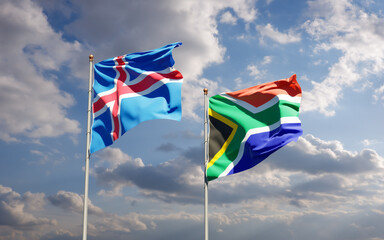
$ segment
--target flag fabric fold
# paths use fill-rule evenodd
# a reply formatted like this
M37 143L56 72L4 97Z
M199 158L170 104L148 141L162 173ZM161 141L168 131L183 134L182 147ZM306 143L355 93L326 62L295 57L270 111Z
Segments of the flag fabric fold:
M265 159L270 155L285 145L292 141L296 141L298 137L302 135L301 120L298 118L301 99L301 89L296 79L296 75L293 75L289 78L280 80L255 86L242 90L220 94L209 98L209 118L210 122L209 145L209 160L206 171L206 176L209 181L221 177L241 172L253 167Z
M155 119L168 119L181 121L181 88L183 80L182 74L177 70L173 68L174 62L172 55L172 50L182 44L180 41L160 48L144 52L133 53L108 59L95 64L94 69L94 79L93 88L94 92L93 105L93 121L91 133L91 137L90 152L92 153L112 144L128 130L134 127L144 121Z

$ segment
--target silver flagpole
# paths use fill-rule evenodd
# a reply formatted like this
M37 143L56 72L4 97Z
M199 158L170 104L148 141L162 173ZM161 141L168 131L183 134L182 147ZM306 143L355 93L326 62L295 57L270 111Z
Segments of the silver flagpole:
M208 162L208 134L207 123L208 125L207 118L207 98L208 90L209 89L205 88L203 89L204 93L204 145L205 151L204 158L204 224L205 240L208 240L208 182L206 174L206 170Z
M88 196L89 174L89 166L90 152L89 150L90 146L91 124L91 102L92 94L93 72L93 54L89 55L89 64L90 68L89 73L89 79L88 100L87 126L86 139L86 151L85 172L85 180L84 201L83 226L83 240L87 240L87 234L88 212Z

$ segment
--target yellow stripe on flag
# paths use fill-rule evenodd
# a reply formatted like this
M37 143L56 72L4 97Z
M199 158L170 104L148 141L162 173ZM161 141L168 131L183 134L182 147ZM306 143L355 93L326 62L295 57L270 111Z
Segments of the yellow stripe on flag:
M210 116L211 116L221 121L226 124L232 128L232 131L230 135L223 145L221 149L219 150L208 164L206 170L214 164L216 160L218 160L223 154L226 150L228 146L232 140L237 130L238 126L238 125L211 109L208 110Z

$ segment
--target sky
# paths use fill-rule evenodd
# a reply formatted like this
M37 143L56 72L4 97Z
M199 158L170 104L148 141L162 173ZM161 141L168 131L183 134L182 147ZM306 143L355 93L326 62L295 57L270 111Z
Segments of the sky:
M147 121L130 130L111 146L92 154L90 164L88 235L89 240L114 239L181 239L188 240L203 239L204 196L203 187L204 127L203 88L208 88L210 96L296 75L303 92L300 114L303 130L302 137L286 146L255 167L247 171L209 182L209 239L323 240L327 239L384 240L384 141L382 124L384 117L384 2L377 0L290 0L162 0L125 1L23 0L1 0L0 5L0 217L0 240L66 240L81 239L82 234L85 154L86 150L87 95L90 53L95 56L95 62L132 52L146 51L179 41L184 44L173 51L175 66L183 75L182 100L182 121L160 120Z

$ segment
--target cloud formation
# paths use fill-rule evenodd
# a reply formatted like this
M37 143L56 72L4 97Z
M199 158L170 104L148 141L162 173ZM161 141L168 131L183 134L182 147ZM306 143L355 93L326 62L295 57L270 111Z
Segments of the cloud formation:
M54 206L80 214L84 213L83 212L83 209L84 197L72 192L63 191L59 191L57 194L53 195L47 197L51 204L55 205ZM89 214L100 215L104 212L103 211L102 209L92 204L92 203L89 199L88 204L88 210Z
M227 82L214 81L203 74L210 65L225 63L229 58L226 48L244 47L245 41L223 45L237 39L219 32L218 24L237 24L220 28L244 29L250 34L250 26L257 26L258 36L285 51L297 50L293 42L302 41L316 57L328 52L339 54L324 80L313 84L313 90L304 93L303 111L319 111L326 115L332 115L346 87L357 87L364 77L382 73L383 45L382 16L368 13L350 1L309 1L309 20L301 26L305 33L296 35L282 25L257 22L259 1L240 0L154 1L116 1L115 5L101 1L67 1L21 0L0 2L0 26L4 34L0 35L2 58L0 62L0 95L4 103L0 108L0 138L4 141L21 141L32 138L37 141L43 137L57 137L65 134L76 135L80 132L79 122L69 113L76 104L74 96L67 93L68 89L85 88L87 76L87 56L91 52L100 60L125 53L150 49L175 41L183 41L184 45L174 51L176 66L184 75L184 117L198 119L201 111L202 87L208 87L211 93L219 92ZM306 135L297 142L283 148L251 170L211 182L209 186L210 226L212 235L221 239L237 239L240 232L243 239L322 239L380 240L384 234L384 230L379 224L384 220L382 191L383 159L374 149L348 150L341 141L321 139L312 135ZM156 142L152 149L172 153L172 159L157 165L147 164L153 160L127 154L118 148L106 148L91 157L92 182L99 195L90 203L89 232L92 239L147 239L151 238L192 240L202 236L203 172L202 167L203 147L190 139L201 138L200 129L186 128L183 139L187 144L174 145L176 137L171 136L173 143ZM19 193L14 189L0 185L0 240L64 240L80 239L83 195L58 188L53 194L25 192ZM243 71L234 83L245 88L247 68L256 77L271 67L271 61L280 63L279 55L272 51L265 51L255 60L244 61ZM30 149L25 144L27 154L19 158L39 157L42 163L49 161L60 151L47 144L48 151ZM368 147L377 146L382 140L368 134L363 142ZM381 101L384 90L379 87L373 93L374 101ZM70 153L59 167L69 167ZM316 63L316 68L333 61L326 59ZM259 47L257 40L250 38L248 44ZM268 21L276 16L269 12L264 15ZM68 80L63 72L70 73L74 80ZM54 173L52 169L40 166L43 171ZM272 9L277 2L265 1ZM22 187L29 187L36 183L27 184ZM71 180L78 176L71 173ZM71 187L72 182L62 186ZM314 46L307 45L309 40Z
M361 86L360 81L369 75L382 73L384 69L384 32L380 29L384 18L373 13L368 13L354 4L349 0L333 1L309 1L310 12L314 19L306 21L303 25L304 30L315 39L316 43L315 52L336 50L341 54L337 62L330 67L328 74L322 82L313 82L313 90L303 93L303 98L302 111L319 111L328 116L332 116L336 112L331 108L336 106L341 97L345 87ZM379 94L375 97L378 99Z
M280 233L293 228L298 230L293 232L290 239L297 239L300 232L306 236L310 235L310 230L302 232L297 229L306 222L310 221L321 222L330 227L340 221L352 224L351 217L356 219L354 228L347 224L341 224L341 228L352 232L367 225L363 220L366 213L373 218L382 218L381 214L372 210L367 212L365 208L376 208L384 204L383 200L375 194L383 188L380 183L382 178L383 158L371 149L363 149L359 152L349 151L338 141L325 141L311 135L305 135L296 143L292 143L276 152L269 158L252 169L235 175L210 182L209 187L209 204L214 210L210 216L211 222L211 227L219 232L242 226L252 229L251 225L256 224L279 227L283 229ZM159 165L147 165L140 159L135 159L117 149L107 148L98 156L101 160L95 165L93 172L99 183L108 190L120 186L120 191L125 188L136 188L141 195L160 204L169 204L173 206L185 205L189 208L196 206L202 206L203 197L202 184L203 175L200 162L202 150L192 149L183 152L174 159ZM371 230L360 236L378 236L379 232ZM261 227L253 232L248 230L250 240L252 233L263 234L264 229ZM266 236L276 239L280 236L265 232ZM321 237L335 236L336 232L332 231ZM140 217L145 222L145 216ZM230 208L230 212L225 211Z
M285 156L278 155L279 160L274 162L275 166L286 170L295 171L301 171L310 174L320 175L326 173L334 173L346 175L367 173L373 171L381 171L383 167L384 159L373 150L369 149L364 149L359 152L352 152L344 149L341 142L337 141L325 141L308 134L305 138L300 138L298 142L292 145L294 146L284 150Z
M256 26L257 31L261 34L260 42L266 44L266 42L265 38L267 38L271 40L280 44L285 44L299 42L302 38L296 33L291 30L290 29L287 33L283 33L274 28L269 22L266 26L260 25Z
M177 201L178 202L192 203L201 202L199 196L202 192L197 187L201 183L197 177L202 175L202 171L201 167L196 165L188 156L196 156L195 151L191 152L186 152L176 160L172 160L156 166L149 165L145 165L141 159L134 159L120 150L115 148L107 148L98 155L98 158L104 159L97 163L92 171L100 184L115 189L113 192L119 191L124 187L129 187L133 186L137 187L142 195L152 198L167 202ZM202 149L197 150L202 160Z
M373 150L365 148L359 152L354 152L346 150L339 141L325 141L308 134L298 141L278 151L269 158L251 170L211 182L210 186L210 204L216 204L220 205L242 203L250 201L261 201L267 199L271 202L276 201L285 201L289 204L300 207L306 206L308 200L315 204L320 204L324 199L324 193L328 194L327 200L347 197L352 204L354 197L362 197L366 194L370 195L369 191L363 187L367 184L376 185L374 180L381 176L380 171L383 167L384 159ZM103 160L96 164L93 173L101 185L106 187L107 191L118 192L125 188L137 188L142 195L152 199L167 202L176 202L182 204L202 204L202 191L201 187L203 176L201 162L203 150L194 148L183 152L174 159L156 166L144 164L141 159L134 159L118 149L108 148L101 153L98 157Z
M54 226L57 224L56 220L36 216L36 213L43 209L45 201L44 199L45 195L41 193L36 193L26 192L23 196L11 189L11 188L0 185L0 239L13 239L13 236L17 236L20 240L27 239L35 239L37 232L46 228Z
M103 1L94 1L91 8L86 1L74 1L73 4L83 15L65 27L65 32L75 36L79 39L86 39L88 45L98 61L115 56L127 53L147 50L160 47L171 42L183 41L183 46L173 52L176 63L176 68L181 71L184 77L183 94L183 116L197 120L201 117L196 113L202 105L202 90L205 86L213 92L220 91L217 82L201 77L203 70L209 66L223 62L226 49L220 42L218 36L218 15L221 11L231 8L238 17L245 22L249 23L255 20L257 12L253 6L254 0L222 1L218 0L212 1L179 1L169 0L160 2L152 0L131 4L128 10L120 7L126 1L118 1L113 4L105 5ZM161 22L165 28L161 28L152 22ZM225 16L226 21L234 21ZM112 35L115 41L109 40ZM116 23L127 23L127 25L118 24ZM100 15L105 16L100 19Z
M63 40L61 34L55 32L48 23L42 9L35 3L29 0L20 1L4 1L0 3L1 40L0 49L2 56L0 63L0 70L2 74L0 78L0 99L7 104L0 105L0 128L1 132L0 139L7 142L19 141L19 136L26 136L31 138L56 137L67 133L76 134L80 133L79 123L75 120L68 117L66 110L74 104L74 98L69 94L60 90L58 86L59 82L54 75L47 73L51 71L56 71L78 51L81 45L77 42L67 42Z
M19 194L15 192L10 188L0 185L0 217L0 225L6 226L27 227L38 227L39 225L52 224L54 223L46 218L39 218L35 217L30 213L26 211L27 209L32 210L36 210L41 208L42 202L45 194L33 194L29 192L24 195L24 198Z

